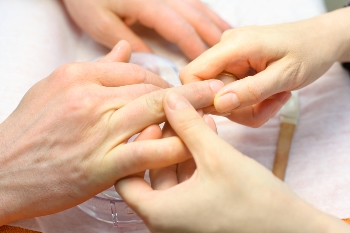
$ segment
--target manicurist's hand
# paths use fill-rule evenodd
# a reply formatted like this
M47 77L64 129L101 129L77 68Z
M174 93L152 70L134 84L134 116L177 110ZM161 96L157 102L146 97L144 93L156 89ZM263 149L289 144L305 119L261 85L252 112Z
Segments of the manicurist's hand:
M339 220L318 211L301 200L281 181L273 176L271 172L255 161L237 151L224 141L218 137L211 127L207 115L203 119L183 96L174 91L169 91L163 101L165 114L171 126L187 147L193 156L197 168L192 176L180 184L156 183L154 188L150 187L148 183L141 178L133 177L119 180L116 185L116 190L144 221L152 232L259 232L278 233L291 232L295 233L302 232L349 232L349 228ZM162 147L161 140L158 145Z
M70 15L80 28L86 32L98 42L106 46L111 48L121 39L127 40L131 44L133 51L140 52L150 52L151 50L144 41L133 32L129 27L136 22L153 29L167 40L178 45L188 58L193 59L199 55L207 49L207 45L212 46L219 42L222 32L231 27L212 11L205 6L200 0L97 0L64 0L64 3Z
M290 96L289 92L303 87L313 82L328 70L335 61L350 61L350 55L350 8L347 8L306 20L292 23L278 25L245 27L226 31L222 37L220 42L193 61L181 71L180 77L183 83L214 78L223 71L229 72L236 76L239 80L226 85L215 97L215 110L220 113L224 113L230 119L239 123L256 127L264 123L277 112Z
M59 68L48 77L34 85L25 95L17 108L0 126L0 225L21 219L54 213L74 206L85 201L100 192L112 186L119 178L152 168L163 167L189 159L191 155L181 141L177 138L163 140L160 147L158 142L147 140L159 138L159 123L165 120L162 108L162 98L168 90L168 84L159 77L135 65L115 61L127 61L130 55L130 48L123 40L106 57L95 63L77 63L65 65ZM212 105L215 94L223 85L219 80L184 85L177 89L199 108ZM125 143L131 136L141 132L137 142Z

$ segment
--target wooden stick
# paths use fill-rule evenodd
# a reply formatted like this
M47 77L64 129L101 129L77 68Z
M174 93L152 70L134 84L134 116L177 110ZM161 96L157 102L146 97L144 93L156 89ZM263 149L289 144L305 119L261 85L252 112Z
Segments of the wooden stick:
M289 153L293 137L295 126L294 124L282 123L281 122L280 127L279 137L278 139L276 152L274 162L273 168L272 170L273 174L283 181L285 176L285 171L286 171Z

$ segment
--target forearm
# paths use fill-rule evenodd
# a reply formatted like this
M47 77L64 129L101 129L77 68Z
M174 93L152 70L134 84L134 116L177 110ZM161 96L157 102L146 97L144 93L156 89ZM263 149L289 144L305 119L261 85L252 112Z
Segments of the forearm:
M298 198L294 198L290 196L282 199L282 201L277 201L278 198L273 200L277 203L276 204L277 208L282 208L278 211L275 212L279 214L275 218L277 229L269 232L299 233L311 233L315 232L322 233L350 233L350 227L341 220L333 216L327 214L316 209L307 203L302 200Z
M328 40L324 46L335 46L336 52L336 60L342 62L350 62L350 7L346 8L340 9L326 14L320 17L321 22L322 22L320 26L320 30L324 30L324 32L329 34ZM325 28L322 27L325 26Z

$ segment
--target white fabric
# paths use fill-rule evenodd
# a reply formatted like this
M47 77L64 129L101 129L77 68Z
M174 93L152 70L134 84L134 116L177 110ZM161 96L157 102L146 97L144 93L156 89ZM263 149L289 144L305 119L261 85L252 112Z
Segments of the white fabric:
M350 124L347 119L350 114L350 80L346 72L337 63L318 81L300 91L300 106L301 114L292 145L286 177L286 183L299 195L308 202L320 209L341 218L350 217L350 155L349 157L350 145L347 138L350 133ZM67 15L60 1L52 0L1 0L0 5L0 83L0 122L4 120L15 108L26 91L36 82L45 77L62 64L74 61L89 61L109 51L96 43L74 25ZM312 17L325 11L322 0L244 0L206 0L205 2L235 27L250 25L259 25L286 22ZM220 136L245 154L254 158L271 170L279 128L279 117L276 116L258 130L235 124L217 116L216 119ZM34 219L20 221L12 224L48 233L59 232L147 232L146 227L118 229L90 217L76 207L57 214ZM180 68L188 62L176 47L166 42L148 30L139 31L157 54L169 58Z

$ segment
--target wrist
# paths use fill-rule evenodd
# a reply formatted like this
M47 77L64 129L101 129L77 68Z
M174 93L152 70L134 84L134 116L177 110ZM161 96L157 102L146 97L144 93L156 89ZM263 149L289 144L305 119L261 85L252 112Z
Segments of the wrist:
M278 212L279 214L276 219L279 223L278 228L269 232L288 233L315 233L313 232L322 233L350 233L350 227L341 220L318 210L302 200L295 196L288 196L290 198L282 199L283 202L276 203L281 208Z

